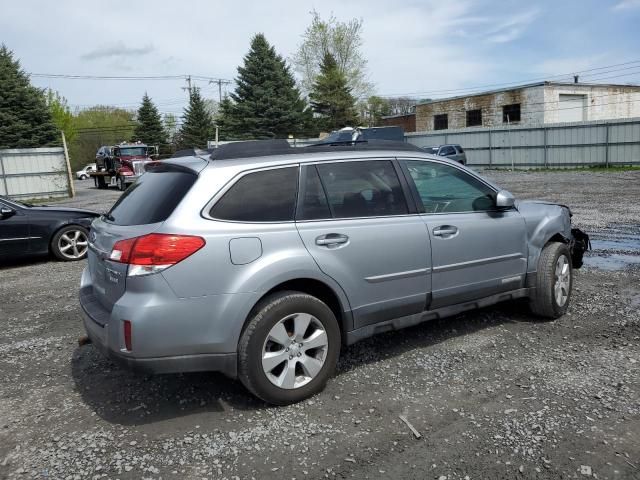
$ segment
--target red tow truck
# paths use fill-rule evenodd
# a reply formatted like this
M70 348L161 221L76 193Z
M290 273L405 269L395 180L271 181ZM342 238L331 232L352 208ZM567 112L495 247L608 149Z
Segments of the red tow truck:
M89 174L94 180L96 188L104 189L114 185L124 192L130 183L134 183L144 172L144 165L158 158L158 146L149 146L140 142L131 143L129 142L123 142L117 145L100 147L96 155L96 170Z

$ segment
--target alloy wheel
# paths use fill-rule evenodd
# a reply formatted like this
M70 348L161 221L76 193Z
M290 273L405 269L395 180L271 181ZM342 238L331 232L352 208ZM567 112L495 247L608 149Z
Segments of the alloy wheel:
M80 230L68 230L59 237L58 244L58 249L63 256L69 259L80 259L86 254L88 247L88 240L86 234Z
M318 375L322 368L327 357L328 346L328 337L325 328L317 318L307 313L294 313L278 321L271 329L263 345L262 360L263 371L271 383L283 389L295 389L306 385Z
M560 255L556 261L555 272L554 294L557 305L561 307L564 306L569 296L571 280L571 271L568 258L564 255Z

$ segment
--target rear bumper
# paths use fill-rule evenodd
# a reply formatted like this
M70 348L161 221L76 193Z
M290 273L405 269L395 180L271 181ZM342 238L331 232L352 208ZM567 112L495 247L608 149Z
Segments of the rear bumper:
M117 329L122 323L118 321L111 321L111 315L96 300L92 293L91 287L86 286L80 290L80 304L82 308L84 328L92 343L102 355L119 365L132 370L155 374L206 371L215 371L220 372L231 378L237 378L237 353L215 353L180 355L156 357L137 357L124 349L120 350L113 347L114 339L119 338L119 332L112 332L109 327Z

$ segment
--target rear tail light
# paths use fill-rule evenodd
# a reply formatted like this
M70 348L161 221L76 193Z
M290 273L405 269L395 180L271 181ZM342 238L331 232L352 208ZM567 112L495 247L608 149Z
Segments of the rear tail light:
M143 236L119 241L115 243L109 258L113 261L130 265L127 276L136 276L156 273L182 261L200 249L205 245L205 240L197 236L166 234L149 234Z
M132 333L131 322L128 320L124 320L123 323L123 330L125 347L127 351L131 351L132 349Z

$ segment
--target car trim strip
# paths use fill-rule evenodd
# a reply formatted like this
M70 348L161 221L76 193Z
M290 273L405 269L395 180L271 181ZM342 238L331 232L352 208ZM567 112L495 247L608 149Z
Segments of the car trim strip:
M378 283L386 281L412 277L419 276L423 274L432 272L430 268L422 268L420 269L400 272L369 277L365 277L365 280L370 283Z
M489 257L477 260L474 260L463 262L433 267L433 273L441 272L459 269L468 267L473 266L478 266L513 259L524 258L524 255L521 253L512 253L514 254L500 255L502 256Z
M17 238L0 239L0 242L14 241L23 240L38 239L42 237L15 237Z

